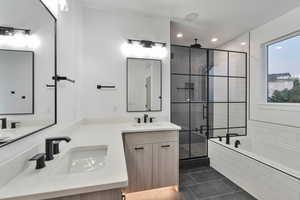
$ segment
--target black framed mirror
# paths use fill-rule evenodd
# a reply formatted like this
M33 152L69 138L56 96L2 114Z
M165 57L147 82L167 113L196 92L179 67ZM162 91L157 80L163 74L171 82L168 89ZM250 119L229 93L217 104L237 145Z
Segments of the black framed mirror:
M139 58L127 58L127 112L158 112L162 111L162 60Z
M57 21L55 17L41 0L28 0L24 1L16 0L2 0L0 3L0 147L2 147L41 131L54 125L57 123L57 104L56 100L57 92L57 82L51 78L57 75L57 46L56 42L57 38Z
M0 111L0 115L19 115L34 114L34 51L14 50L0 49Z

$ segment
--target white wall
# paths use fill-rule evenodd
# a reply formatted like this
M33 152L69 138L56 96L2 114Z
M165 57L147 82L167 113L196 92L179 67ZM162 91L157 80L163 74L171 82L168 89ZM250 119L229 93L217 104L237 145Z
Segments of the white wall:
M78 94L80 82L79 77L79 68L82 63L82 23L82 5L77 1L68 1L69 11L67 12L59 12L58 17L58 74L75 80L75 84L69 82L63 81L58 83L58 92L57 96L58 100L57 114L58 118L58 123L66 123L71 122L79 118L78 112L79 96Z
M251 106L250 114L251 114L250 118L254 120L258 120L268 122L277 123L294 126L300 127L299 115L300 109L300 105L284 104L278 105L266 104L266 78L267 68L265 63L264 50L264 44L271 41L279 38L286 35L294 32L300 30L300 21L298 20L300 16L300 6L286 14L256 29L251 32L251 39L250 50L251 54L250 61L251 65L250 70L251 81L250 86L251 94L250 98Z
M170 44L170 21L166 18L159 18L147 17L130 13L110 13L94 9L86 8L84 12L83 25L83 49L82 47L83 59L82 64L79 72L80 76L80 109L79 116L85 118L121 118L119 117L132 118L141 115L137 113L126 113L126 58L121 51L121 45L129 39L142 39L165 42ZM163 61L162 72L163 70L163 103L162 112L151 113L151 115L159 117L165 117L169 119L170 115L170 59L169 54ZM116 86L117 90L96 90L96 84L111 84Z
M264 44L268 42L294 32L300 30L300 21L298 20L300 16L300 6L286 14L252 31L251 30L250 57L250 102L250 111L249 132L250 136L266 141L272 144L274 147L279 146L280 148L295 152L300 152L300 122L299 120L300 104L266 104L266 78L267 68L264 61ZM284 158L289 158L293 155L287 153L283 158L282 162L285 163Z

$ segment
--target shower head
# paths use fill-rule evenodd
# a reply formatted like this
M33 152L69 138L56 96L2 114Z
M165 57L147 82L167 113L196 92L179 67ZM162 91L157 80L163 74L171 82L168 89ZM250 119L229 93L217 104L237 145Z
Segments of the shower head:
M198 39L196 38L197 39L193 39L195 40L195 44L193 44L189 47L194 48L200 48L203 46L200 44L198 44Z

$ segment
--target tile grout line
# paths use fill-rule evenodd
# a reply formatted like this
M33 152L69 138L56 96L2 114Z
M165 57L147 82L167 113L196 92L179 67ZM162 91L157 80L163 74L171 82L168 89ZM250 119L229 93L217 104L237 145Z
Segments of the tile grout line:
M212 198L223 197L221 196L229 195L239 193L241 193L236 191L235 192L231 192L215 195L214 195L207 197L201 198L198 200L210 200Z
M185 187L191 187L203 184L213 182L215 181L226 180L226 178L219 178L217 179L210 180L201 182L194 181L197 182L195 184L183 185Z

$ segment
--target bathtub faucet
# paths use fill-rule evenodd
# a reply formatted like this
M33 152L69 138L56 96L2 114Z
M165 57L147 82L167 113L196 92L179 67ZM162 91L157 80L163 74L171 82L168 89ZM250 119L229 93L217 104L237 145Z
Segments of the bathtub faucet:
M227 133L226 136L226 144L230 144L230 137L233 136L239 136L239 134L233 133Z

